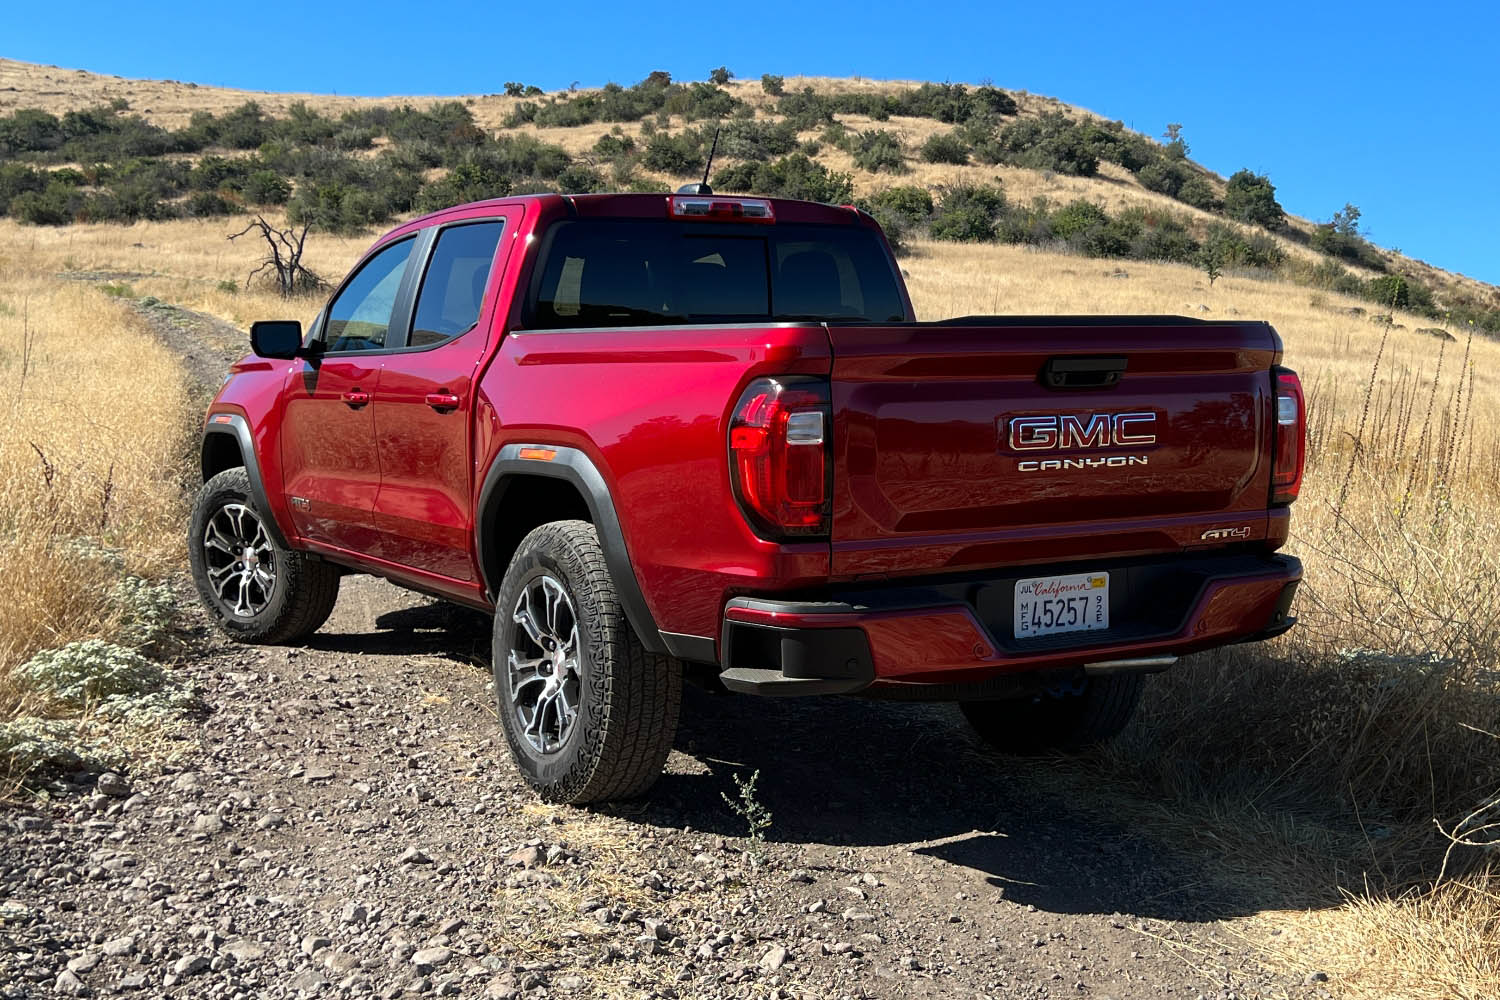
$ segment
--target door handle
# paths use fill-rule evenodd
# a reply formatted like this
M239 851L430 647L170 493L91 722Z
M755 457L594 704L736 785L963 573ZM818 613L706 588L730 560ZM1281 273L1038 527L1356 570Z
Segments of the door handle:
M460 404L460 399L458 395L447 392L434 392L426 395L425 403L441 413L457 409Z
M355 389L343 393L341 397L344 402L353 409L358 409L368 404L370 400L370 394L361 390Z

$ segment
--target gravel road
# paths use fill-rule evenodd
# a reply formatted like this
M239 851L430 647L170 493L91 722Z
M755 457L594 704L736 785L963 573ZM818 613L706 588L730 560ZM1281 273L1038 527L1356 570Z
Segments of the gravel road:
M1109 819L1108 797L1068 798L1045 779L1046 764L999 758L975 743L954 709L841 699L771 700L688 692L669 770L647 801L599 809L544 806L529 794L509 761L494 713L487 659L489 621L365 577L348 577L332 619L306 648L240 648L217 637L181 587L192 652L176 667L195 684L203 706L185 730L198 747L165 773L81 776L53 788L51 799L0 806L0 998L131 994L155 997L797 997L1227 998L1322 994L1257 967L1228 922L1256 909L1192 855ZM723 798L758 770L756 797L775 817L761 845ZM204 324L156 308L166 338L178 347Z

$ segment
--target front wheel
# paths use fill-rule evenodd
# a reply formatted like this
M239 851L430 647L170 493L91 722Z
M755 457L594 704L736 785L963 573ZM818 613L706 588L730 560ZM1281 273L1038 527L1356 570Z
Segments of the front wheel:
M1043 693L1030 698L959 703L961 710L978 735L988 744L1010 753L1033 753L1051 750L1074 751L1104 742L1119 734L1130 721L1139 700L1145 677L1140 674L1111 674L1085 679L1082 690L1062 693Z
M218 473L203 485L193 507L188 540L191 571L202 602L222 632L241 643L278 644L298 642L315 632L330 616L338 595L340 573L336 567L283 547L272 539L266 527L268 515L256 509L251 498L249 475L242 466Z
M493 674L500 718L513 758L526 781L547 801L574 804L633 798L644 793L658 778L676 735L683 674L677 661L645 650L624 616L593 524L574 520L548 523L532 531L520 544L499 587L493 631Z

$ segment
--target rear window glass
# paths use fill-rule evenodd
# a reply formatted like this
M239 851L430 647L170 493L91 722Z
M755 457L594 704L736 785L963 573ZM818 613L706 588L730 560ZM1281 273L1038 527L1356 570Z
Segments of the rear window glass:
M724 227L701 223L648 222L631 220L592 220L558 223L550 235L541 272L532 292L531 325L537 329L797 320L881 322L904 322L905 309L890 261L875 233L857 227L780 225Z

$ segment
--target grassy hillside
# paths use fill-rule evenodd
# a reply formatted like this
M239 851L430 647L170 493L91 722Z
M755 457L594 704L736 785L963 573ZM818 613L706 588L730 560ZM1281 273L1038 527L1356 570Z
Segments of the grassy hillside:
M657 72L632 85L554 94L508 82L507 93L446 100L259 94L172 82L129 80L0 60L0 211L32 224L208 218L285 205L290 220L340 232L357 232L451 203L525 191L665 190L698 176L717 135L714 181L717 189L856 203L875 214L903 251L909 238L1008 243L1103 257L1192 263L1213 274L1229 269L1269 272L1297 283L1363 297L1380 313L1395 307L1500 333L1500 291L1369 245L1359 233L1357 212L1317 223L1284 215L1270 179L1242 170L1226 181L1194 163L1176 125L1158 141L1052 99L980 86L769 77L756 81L676 82Z
M1500 795L1500 559L1487 531L1500 514L1500 343L1465 323L1368 300L1370 281L1401 275L1431 290L1435 309L1460 300L1492 309L1496 290L1382 251L1372 266L1339 262L1353 280L1335 281L1305 219L1267 229L1145 189L1136 170L1104 159L1092 176L980 160L971 141L966 164L925 163L918 151L960 126L928 116L834 111L835 122L794 129L794 152L722 158L721 168L762 184L850 184L854 198L906 218L904 270L923 319L978 313L1177 313L1269 319L1306 384L1312 424L1308 480L1294 513L1291 549L1307 563L1296 631L1269 644L1197 657L1151 683L1141 720L1115 749L1073 762L1045 762L1101 797L1098 807L1203 852L1254 891L1273 881L1307 909L1262 912L1242 932L1292 977L1326 968L1340 996L1481 998L1500 995L1500 881L1491 873ZM198 194L216 194L229 214L42 226L0 218L0 378L18 416L0 430L0 517L11 529L0 542L0 577L17 580L0 627L0 712L30 709L4 676L37 650L83 636L117 637L120 618L73 549L78 537L119 553L132 573L160 575L179 543L180 496L164 473L194 416L177 372L140 324L141 304L156 300L210 313L242 328L255 318L311 318L317 300L284 302L263 286L243 287L258 255L253 244L226 241L252 207L281 222L318 175L291 173L286 205L246 205L244 190L220 184L170 194L165 203L181 207ZM623 161L637 184L658 189L693 178L690 170L655 170L643 162L654 135L697 132L704 122L678 114L572 125L505 124L530 102L532 118L576 114L542 96L465 98L470 148L402 136L431 122L431 102L257 94L111 78L0 61L0 118L29 107L57 116L120 98L150 123L181 132L230 114L251 98L275 120L332 121L342 128L383 107L391 116L366 148L336 151L364 164L424 140L453 161L422 168L412 197L467 170L472 181L515 186L587 169L609 184ZM314 227L306 260L321 275L339 277L369 243L373 224ZM764 145L795 110L754 82L734 82L682 100L742 102ZM844 101L909 100L920 84L787 79L782 90ZM1211 281L1202 257L1216 225L1263 257L1260 264L1230 260ZM1156 234L1195 242L1190 254L1153 260L1096 254ZM1016 92L996 131L1058 111L1081 123L1088 113ZM212 146L153 157L199 171L208 157L275 159L262 141L249 150ZM61 150L15 158L25 169L64 170ZM888 132L907 172L889 171L891 143L846 138ZM21 600L54 584L84 600ZM1182 161L1222 201L1227 183ZM815 169L761 167L802 153ZM98 356L132 358L129 379ZM500 162L532 173L483 174ZM58 382L71 386L61 403L45 391ZM82 184L83 196L107 194L108 184ZM1011 230L1046 234L1007 244ZM605 138L633 140L626 156ZM1179 231L1147 220L1184 219ZM1036 146L1005 153L1026 160ZM129 407L89 402L120 397Z

